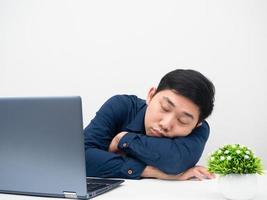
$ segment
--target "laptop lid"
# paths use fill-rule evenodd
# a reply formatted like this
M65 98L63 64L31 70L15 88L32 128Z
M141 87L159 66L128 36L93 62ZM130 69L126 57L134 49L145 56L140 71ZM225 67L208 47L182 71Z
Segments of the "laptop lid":
M87 198L85 160L82 118L81 97L26 97L24 98L0 98L0 175L1 179L0 184L0 192L5 193L14 193L45 196L66 197L73 197L73 194L79 198Z

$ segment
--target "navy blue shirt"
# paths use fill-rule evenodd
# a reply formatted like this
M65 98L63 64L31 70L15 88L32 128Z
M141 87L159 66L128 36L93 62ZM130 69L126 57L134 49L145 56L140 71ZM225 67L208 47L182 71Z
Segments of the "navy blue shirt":
M202 125L194 129L188 136L171 138L161 137L162 138L147 136L145 132L144 122L144 118L147 106L145 100L139 98L133 95L117 95L112 97L104 103L94 118L84 130L85 136L86 170L87 176L106 177L115 177L120 178L139 179L144 169L148 165L153 166L168 174L178 174L194 166L200 158L209 135L209 127L206 121L203 121ZM121 138L118 148L125 153L125 156L109 152L108 151L109 146L113 138L122 131L129 132Z

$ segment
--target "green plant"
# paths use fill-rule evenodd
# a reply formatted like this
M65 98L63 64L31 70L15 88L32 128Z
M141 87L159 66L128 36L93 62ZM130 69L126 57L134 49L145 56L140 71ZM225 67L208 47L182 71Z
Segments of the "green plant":
M252 174L256 173L261 175L262 173L263 175L263 166L260 158L255 156L253 152L248 148L245 146L237 144L234 144L230 145L230 144L219 148L213 153L212 153L208 159L208 169L210 172L222 175L233 174Z

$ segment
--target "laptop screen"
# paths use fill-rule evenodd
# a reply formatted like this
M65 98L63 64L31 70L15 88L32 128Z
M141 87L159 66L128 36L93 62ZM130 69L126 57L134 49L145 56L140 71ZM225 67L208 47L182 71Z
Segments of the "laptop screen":
M83 197L87 194L84 149L81 97L29 97L25 98L0 98L0 175L1 179L0 184L0 192L29 194L51 196L64 196L64 192L75 192L78 196Z

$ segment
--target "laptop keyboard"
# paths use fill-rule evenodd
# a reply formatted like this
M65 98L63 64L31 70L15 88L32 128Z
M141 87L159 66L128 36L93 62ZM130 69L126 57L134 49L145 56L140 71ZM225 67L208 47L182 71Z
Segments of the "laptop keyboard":
M112 182L109 181L105 179L97 179L87 178L87 190L89 191L93 191L101 189L106 187L110 185Z
M87 190L90 191L97 190L102 188L108 186L108 184L100 183L87 183Z
M89 192L106 189L110 189L115 187L119 185L119 184L123 182L122 180L105 179L99 178L101 179L97 178L91 178L87 177L87 189Z

